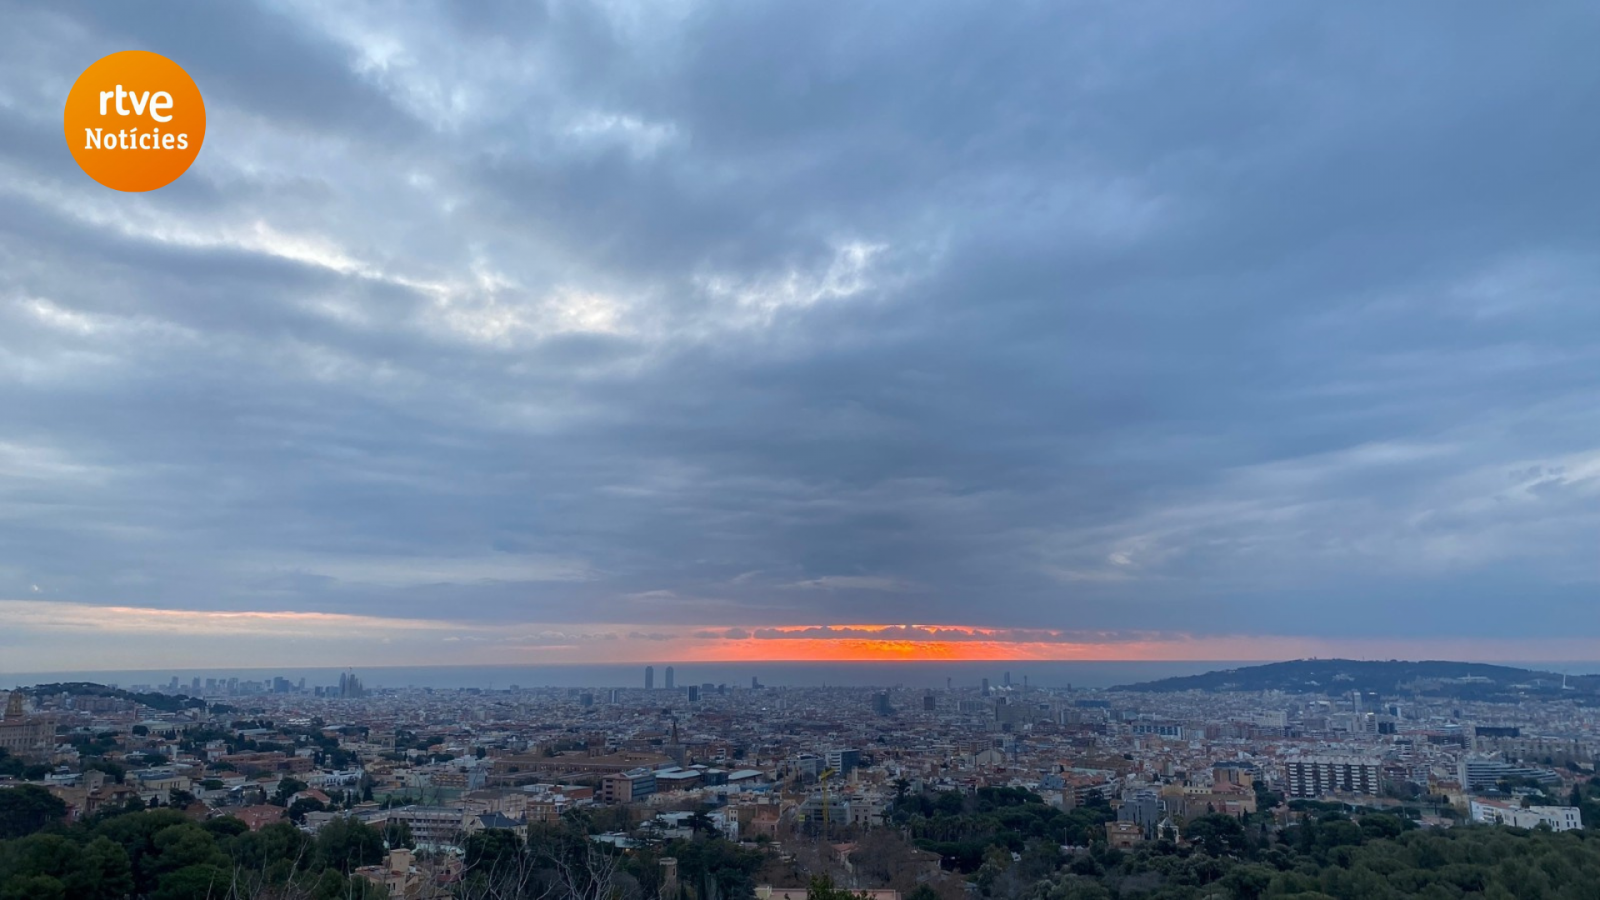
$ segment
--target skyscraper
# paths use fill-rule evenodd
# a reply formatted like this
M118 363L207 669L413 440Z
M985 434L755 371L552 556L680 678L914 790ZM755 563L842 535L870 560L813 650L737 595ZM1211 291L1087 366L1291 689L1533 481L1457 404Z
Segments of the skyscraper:
M363 684L353 673L341 673L337 696L344 698L361 698L365 696Z
M848 776L851 771L859 768L861 755L859 749L835 749L826 751L825 760L827 767L832 769L841 777Z
M673 666L667 666L665 670L665 686L667 690L673 690L675 687L675 672Z
M645 686L646 690L652 690L654 686L654 671L653 666L647 666L645 670Z

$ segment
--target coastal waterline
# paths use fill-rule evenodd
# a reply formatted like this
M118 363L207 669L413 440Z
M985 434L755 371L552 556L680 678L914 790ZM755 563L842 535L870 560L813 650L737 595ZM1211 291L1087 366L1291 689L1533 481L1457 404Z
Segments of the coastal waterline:
M1122 684L1200 673L1242 664L1228 661L1031 661L950 662L684 662L665 660L655 663L657 688L662 687L664 665L675 666L676 685L722 684L749 688L752 677L765 687L843 687L978 688L986 678L993 687L1002 687L1008 674L1013 685L1055 689L1103 689ZM510 688L643 688L645 664L495 666L434 666L361 667L354 670L368 688L386 689L413 688L498 690ZM0 683L21 685L73 681L88 681L127 688L141 684L163 689L176 676L180 692L189 690L194 678L262 682L282 677L297 685L303 677L308 688L338 684L341 673L353 670L339 667L231 668L0 673Z

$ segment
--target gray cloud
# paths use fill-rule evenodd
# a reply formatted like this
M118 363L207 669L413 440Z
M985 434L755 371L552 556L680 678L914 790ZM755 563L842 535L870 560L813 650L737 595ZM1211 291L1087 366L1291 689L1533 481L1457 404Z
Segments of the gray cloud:
M748 628L814 622L941 622L1029 632L1534 635L1587 631L1600 527L1600 332L1596 72L1589 59L1600 16L1585 4L1453 7L1449 30L1430 11L1361 3L1324 7L929 7L912 22L894 5L818 7L714 2L623 11L578 4L388 7L286 3L216 6L20 5L5 9L0 58L0 596L192 609L275 609L481 620ZM60 146L60 98L97 56L134 46L165 52L191 71L208 97L209 137L194 169L151 195L115 195L87 181Z

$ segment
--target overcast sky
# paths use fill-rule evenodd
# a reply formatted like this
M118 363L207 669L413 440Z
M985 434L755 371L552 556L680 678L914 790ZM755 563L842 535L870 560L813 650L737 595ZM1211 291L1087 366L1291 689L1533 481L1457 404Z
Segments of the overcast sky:
M0 671L234 663L518 662L862 655L1251 658L1323 654L1600 659L1600 8L1590 3L672 3L0 4L0 617ZM63 146L62 105L75 77L101 55L156 50L188 70L208 104L205 148L180 181L150 194L118 194L85 177Z

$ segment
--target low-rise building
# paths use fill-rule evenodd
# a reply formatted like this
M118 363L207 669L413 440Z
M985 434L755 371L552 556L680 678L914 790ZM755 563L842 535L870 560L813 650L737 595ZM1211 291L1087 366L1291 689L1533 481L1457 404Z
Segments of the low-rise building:
M1469 803L1472 821L1488 824L1500 824L1531 829L1544 825L1555 831L1568 831L1583 828L1580 808L1567 806L1535 806L1525 807L1482 800L1474 800Z
M600 798L602 802L615 804L636 802L655 793L657 789L657 778L654 770L641 768L629 772L606 776L602 781Z
M1105 826L1108 846L1118 849L1131 849L1146 840L1144 829L1137 823L1127 820L1107 822Z

